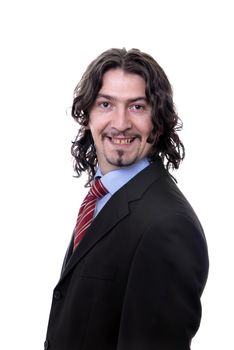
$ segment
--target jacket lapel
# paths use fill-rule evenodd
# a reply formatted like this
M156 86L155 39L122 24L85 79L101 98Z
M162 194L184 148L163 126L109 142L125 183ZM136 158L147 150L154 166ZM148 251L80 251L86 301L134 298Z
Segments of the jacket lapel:
M65 262L63 266L60 281L70 272L73 267L81 261L81 260L92 248L96 244L105 236L111 232L112 228L116 225L125 217L129 214L129 203L135 200L139 200L147 188L165 172L163 165L161 160L157 160L138 174L112 196L108 202L94 220L88 229L84 237L73 254L72 255L73 237L68 248L65 259Z
M88 229L84 237L73 254L72 255L73 236L72 238L66 254L64 266L63 267L60 282L69 272L92 248L101 239L110 232L113 227L129 213L128 202L126 198L126 193L121 193L123 194L117 196L115 195L108 201L108 205L104 206L100 213L96 217Z

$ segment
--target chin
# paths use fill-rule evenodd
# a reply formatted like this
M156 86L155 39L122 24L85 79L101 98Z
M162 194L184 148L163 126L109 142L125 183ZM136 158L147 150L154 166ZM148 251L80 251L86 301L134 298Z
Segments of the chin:
M108 159L107 157L107 162L111 165L117 167L122 167L129 166L137 162L138 160L137 158L125 159L122 157L115 157L117 158L112 159L114 158L110 158Z

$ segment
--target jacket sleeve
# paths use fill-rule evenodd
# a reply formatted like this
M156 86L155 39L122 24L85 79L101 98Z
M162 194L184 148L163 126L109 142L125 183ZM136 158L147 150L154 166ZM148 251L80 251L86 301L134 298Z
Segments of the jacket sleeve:
M200 324L201 312L200 298L206 282L208 271L208 256L206 242L201 227L185 217L177 217L165 220L159 224L151 226L143 236L132 261L122 311L117 350L189 350L192 337L194 336Z

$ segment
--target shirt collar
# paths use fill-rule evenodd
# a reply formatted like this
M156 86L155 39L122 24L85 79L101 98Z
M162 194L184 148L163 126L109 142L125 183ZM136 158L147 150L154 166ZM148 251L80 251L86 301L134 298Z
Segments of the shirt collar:
M104 175L101 172L100 168L98 167L95 177L101 177L103 185L107 188L108 192L112 195L124 185L129 181L142 170L150 164L149 160L146 158L144 158L129 166L123 167L119 169L113 170Z

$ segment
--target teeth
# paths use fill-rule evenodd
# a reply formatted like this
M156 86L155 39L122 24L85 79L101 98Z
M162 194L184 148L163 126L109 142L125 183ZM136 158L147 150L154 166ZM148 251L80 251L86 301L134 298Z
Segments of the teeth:
M118 144L130 144L132 140L133 139L112 139L113 143Z

